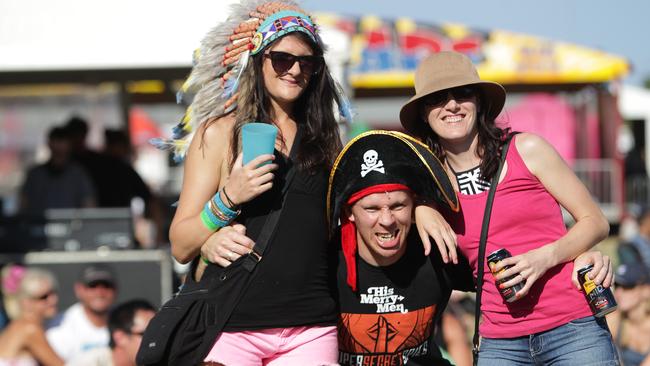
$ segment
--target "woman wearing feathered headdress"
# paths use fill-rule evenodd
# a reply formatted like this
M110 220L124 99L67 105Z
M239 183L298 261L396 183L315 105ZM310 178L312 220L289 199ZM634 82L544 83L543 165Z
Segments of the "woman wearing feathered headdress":
M175 132L184 139L167 142L185 161L184 180L178 207L170 231L173 256L182 263L195 260L199 267L207 267L206 276L224 272L210 271L253 256L260 257L254 246L269 215L282 208L274 233L253 272L254 279L244 291L222 332L205 361L234 365L247 364L318 364L337 363L336 306L329 290L327 263L327 228L324 205L328 171L341 146L333 105L345 112L347 104L330 74L323 58L324 46L313 21L292 1L265 2L257 0L246 0L234 6L230 18L209 33L204 40L196 63L180 97L192 100L187 114ZM278 128L274 155L262 155L246 164L242 163L241 127L253 121L271 124ZM289 187L283 198L285 185Z

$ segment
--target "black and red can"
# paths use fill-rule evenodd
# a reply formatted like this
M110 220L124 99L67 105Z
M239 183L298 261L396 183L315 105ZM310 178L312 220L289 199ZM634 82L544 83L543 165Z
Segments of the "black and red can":
M496 285L500 293L504 299L508 302L512 302L516 300L516 294L522 290L524 286L523 281L513 286L505 288L501 288L500 285L501 284L508 281L512 279L517 276L511 276L506 278L496 281ZM506 258L511 257L511 254L506 249L502 248L495 251L488 255L487 259L488 265L490 269L494 276L502 272L511 267L512 266L506 266L499 271L495 273L493 269L498 262Z
M589 279L588 274L593 268L593 263L578 270L578 280L584 292L590 307L595 317L602 317L617 309L617 303L610 288L605 288L602 286L598 285L597 286L593 280Z

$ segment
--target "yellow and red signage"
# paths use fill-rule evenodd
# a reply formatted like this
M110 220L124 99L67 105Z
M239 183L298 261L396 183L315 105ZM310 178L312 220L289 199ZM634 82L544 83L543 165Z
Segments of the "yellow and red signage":
M407 18L400 18L390 21L373 16L354 18L330 14L317 14L317 22L322 26L334 28L347 34L351 38L352 51L349 75L351 85L355 88L395 88L412 86L414 70L421 59L433 52L452 50L467 54L474 62L482 78L505 84L540 84L595 83L607 82L625 76L629 71L629 64L624 58L593 49L571 44L551 41L538 37L498 30L478 31L459 24L430 24L420 23Z

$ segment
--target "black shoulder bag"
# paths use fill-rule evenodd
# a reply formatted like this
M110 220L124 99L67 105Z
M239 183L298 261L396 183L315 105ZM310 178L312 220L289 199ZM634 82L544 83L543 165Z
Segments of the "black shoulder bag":
M503 168L510 143L513 135L509 135L502 148L502 154L499 166L496 173L492 178L490 188L486 202L479 244L476 297L475 316L475 326L473 340L473 364L476 366L478 361L479 345L479 324L481 313L481 299L483 282L484 264L486 245L493 201L501 173Z
M254 278L255 270L274 234L279 219L282 213L289 188L298 168L292 163L285 178L285 183L280 196L280 208L269 213L254 246L253 251L247 255L240 257L229 266L224 268L212 265L207 267L200 281L195 281L192 275L198 263L198 257L193 261L191 269L185 282L178 293L171 299L164 303L146 328L136 359L138 365L149 366L178 365L199 365L209 352L247 288ZM302 129L299 126L296 136L296 142L300 143ZM294 145L289 156L293 157L296 149Z

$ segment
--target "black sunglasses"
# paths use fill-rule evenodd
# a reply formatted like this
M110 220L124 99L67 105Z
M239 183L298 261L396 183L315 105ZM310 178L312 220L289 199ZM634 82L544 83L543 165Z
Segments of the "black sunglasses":
M272 66L275 72L281 75L287 73L293 66L298 61L302 73L309 74L309 75L318 73L322 70L324 61L322 56L309 55L305 56L297 56L289 53L277 51L270 51L269 53L265 53L263 57L270 58Z
M32 299L34 300L43 301L54 295L56 295L56 291L52 290L49 291L39 296L33 296Z
M476 96L476 91L474 88L467 86L463 86L454 88L451 89L447 89L434 93L424 97L423 101L424 105L429 106L438 106L446 102L450 99L449 97L450 93L453 99L457 101L465 101L470 99Z
M100 281L93 281L86 284L86 287L89 288L96 289L94 288L102 287L110 289L114 289L116 287L115 286L112 282L103 280L98 280Z

